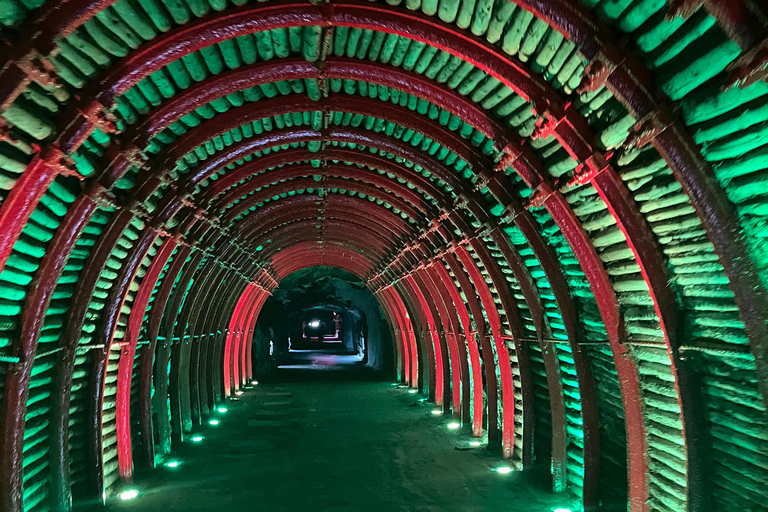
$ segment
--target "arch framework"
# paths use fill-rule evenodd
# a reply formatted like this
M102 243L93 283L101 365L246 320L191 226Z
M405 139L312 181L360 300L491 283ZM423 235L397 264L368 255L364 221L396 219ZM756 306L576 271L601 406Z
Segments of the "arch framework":
M523 471L542 464L550 470L553 491L568 493L588 509L651 511L756 510L765 505L768 474L768 253L765 248L768 192L764 167L768 15L751 1L541 0L270 1L182 0L0 0L3 44L0 63L0 509L10 511L71 511L73 501L106 500L138 465L150 467L190 437L196 425L253 378L253 336L261 307L283 278L304 267L333 265L354 273L373 291L393 332L397 380L421 391Z

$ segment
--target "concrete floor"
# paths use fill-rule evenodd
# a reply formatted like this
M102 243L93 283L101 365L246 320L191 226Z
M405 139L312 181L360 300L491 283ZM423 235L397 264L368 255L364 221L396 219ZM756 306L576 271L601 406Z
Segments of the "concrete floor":
M113 500L109 509L142 512L280 511L359 511L378 512L419 511L464 511L544 512L567 505L564 498L539 489L519 473L501 474L491 471L499 462L498 455L482 448L466 449L468 431L445 428L450 419L431 414L432 406L418 402L419 396L381 381L358 364L327 354L303 353L295 365L279 368L276 383L262 383L245 393L239 401L230 403L218 426L205 425L198 430L205 438L201 443L186 443L174 459L182 463L176 468L163 467L137 476L138 497L129 501ZM314 371L311 367L332 368L339 371Z

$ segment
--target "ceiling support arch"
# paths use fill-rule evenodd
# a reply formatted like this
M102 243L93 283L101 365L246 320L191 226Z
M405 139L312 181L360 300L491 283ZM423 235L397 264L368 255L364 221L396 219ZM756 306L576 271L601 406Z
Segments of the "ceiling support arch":
M759 355L759 353L758 354L757 358L758 356L758 360L762 360L761 359ZM334 16L336 14L335 10L334 12ZM759 351L758 349L758 353ZM716 245L717 245L717 244L716 243ZM737 245L738 245L738 244L737 243ZM747 259L748 261L748 258ZM759 316L759 315L758 314L758 316Z
M418 269L419 273L426 292L426 296L431 297L437 308L442 326L441 334L445 339L450 360L450 370L448 374L450 378L450 395L446 395L446 403L455 419L462 420L462 389L468 385L468 365L457 343L457 337L461 334L457 316L452 304L446 300L448 296L443 283L435 280L433 275L428 270Z
M602 264L601 265L602 267Z
M157 335L152 335L152 321L146 327L148 343L142 350L139 373L138 409L139 425L139 434L142 441L140 449L136 450L140 466L152 468L155 466L155 454L154 431L152 423L153 410L152 405L153 365L155 358L155 354L159 354ZM176 258L180 258L183 253L178 237L170 237L165 239L158 253L152 261L150 268L142 281L136 300L138 306L134 306L129 317L129 339L134 346L141 330L141 326L148 309L151 318L152 313L149 302L153 292L160 283L162 270L167 266L168 270L165 276L166 279L172 271ZM156 264L159 269L156 276L151 272ZM145 303L142 294L142 289L146 290L147 297ZM126 441L130 442L130 426L127 427L128 436ZM130 411L130 393L128 393L128 411ZM124 452L129 455L134 452L129 448ZM160 300L160 289L154 299ZM128 381L127 389L130 389L130 381ZM168 264L172 257L175 258ZM121 356L121 365L123 360Z
M161 283L155 298L151 306L149 317L148 333L149 341L157 346L155 370L152 377L157 398L167 397L168 389L167 378L162 378L167 372L171 340L171 336L166 333L160 340L160 331L167 304L175 283L192 252L192 248L188 245L181 245ZM157 435L158 443L157 450L162 454L169 454L171 450L171 444L170 433L167 427L169 420L167 407L159 407L157 411L157 420L158 430ZM154 463L154 455L145 461ZM149 431L145 425L145 432ZM154 443L154 436L150 437Z
M468 424L472 426L473 435L479 437L482 433L482 429L477 429L477 423L472 416L477 414L477 408L472 409L473 395L473 390L482 390L482 375L479 369L475 343L471 338L472 329L466 304L462 299L458 288L449 274L443 261L426 269L437 274L434 282L450 295L444 301L449 315L453 313L452 305L460 321L456 325L460 325L463 332L460 334L456 331L456 342L460 356L460 363L462 370L461 410L460 415L463 424Z
M144 316L152 293L163 269L178 243L175 238L167 237L151 262L139 286L129 318L129 322L119 360L116 401L116 421L119 471L122 478L129 482L133 481L133 468L130 420L131 390L134 357ZM142 397L147 390L151 393L151 381L145 383L145 379L151 378L151 364L144 363L143 359L153 360L154 347L151 343L143 354L140 370L139 394L141 405L140 420L145 429L149 424L149 430L143 433L150 435L141 439L151 439L151 410L145 410L147 399ZM148 417L144 416L148 412Z
M417 363L416 367L420 369L415 376L416 388L422 393L426 394L429 401L436 401L436 392L437 370L434 349L429 334L426 318L421 310L421 306L412 294L409 286L403 282L394 284L394 290L402 303L410 320L410 331L415 343L415 349L414 353Z
M250 284L240 296L237 303L228 328L226 334L224 352L224 394L228 397L232 395L233 391L239 390L241 383L239 376L239 366L235 362L235 355L239 353L237 349L241 339L244 334L248 316L255 306L257 300L261 295L255 284Z
M475 290L465 272L453 253L448 252L442 257L445 264L440 266L453 274L466 301L468 312L468 319L474 323L474 329L469 331L466 336L470 365L473 376L472 384L473 408L471 416L473 428L473 433L477 436L481 435L483 430L483 390L487 387L490 395L490 385L496 387L495 372L491 373L487 367L483 370L481 363L480 347L486 350L487 339L484 335L485 331L485 323L483 319L482 312ZM491 430L498 431L497 426L489 424L489 435Z
M374 296L380 305L385 316L388 320L390 335L392 339L394 364L395 382L402 383L405 387L409 387L409 381L406 369L407 349L404 345L402 334L402 327L399 319L388 301L382 296L378 294Z
M239 223L234 225L238 232L251 238L255 237L252 233L265 233L282 224L297 220L317 219L319 212L338 220L344 220L346 215L357 215L366 223L379 223L378 227L390 233L392 238L400 242L404 242L408 236L415 234L415 226L391 210L383 206L378 208L374 202L360 197L343 194L327 194L322 197L318 196L317 204L305 207L301 202L290 200L301 196L296 195L287 197L275 202L279 208L272 208L268 214L263 215L261 211L264 207L255 210L248 216L244 216ZM257 242L251 240L252 244Z
M414 361L413 351L414 349L410 335L407 319L392 295L394 292L391 290L377 292L374 294L382 303L386 305L390 312L391 318L395 318L397 325L394 333L399 341L400 353L398 368L402 373L402 381L411 388L415 387L412 370L412 365Z
M165 316L164 337L169 340L168 359L166 365L158 369L160 379L168 384L164 387L164 395L157 396L159 400L170 401L170 413L167 423L160 428L167 429L166 435L170 442L171 449L182 440L181 429L181 421L178 413L179 407L175 384L175 379L177 378L179 343L174 343L176 321L179 317L184 301L190 290L190 286L204 261L206 255L200 251L193 253L191 261L185 267L178 282L173 294L173 299Z
M414 308L420 306L422 315L426 314L426 319L425 330L432 333L433 345L432 357L438 360L436 381L431 387L437 386L436 400L442 404L442 397L444 378L443 370L447 361L441 360L443 353L440 349L441 345L436 343L441 341L436 331L433 313L429 310L424 302L424 297L420 293L418 287L415 283L408 283L411 287L411 293L415 293L421 302L418 305L414 303ZM506 440L507 445L507 456L512 456L512 451L511 445L513 444L511 433ZM487 254L483 259L486 266L490 266L495 265ZM511 386L511 374L508 380L508 392L511 396L513 393ZM507 348L501 345L504 350L501 357L503 358ZM503 375L507 370L506 365L501 370ZM508 310L507 315L513 314L513 310ZM499 351L501 346L497 343L496 350ZM507 425L506 429L511 430L511 426ZM501 333L497 330L498 336ZM443 347L447 351L447 347ZM512 399L510 398L510 404Z
M597 504L597 479L599 463L598 412L590 364L580 345L576 329L578 322L575 308L564 277L549 246L544 242L539 232L534 230L520 229L520 224L530 225L532 221L529 214L523 210L516 220L516 224L525 237L534 255L541 265L555 299L564 324L575 367L581 404L581 413L583 432L583 471L584 475L583 488L583 502L586 509ZM539 296L529 272L525 271L525 266L519 253L511 249L508 239L499 226L490 229L489 235L501 252L505 260L515 276L530 310L538 309L536 316L543 322L547 321ZM540 339L540 346L548 343ZM541 346L543 354L546 347Z
M399 283L402 289L407 301L411 303L414 313L420 318L421 322L419 333L426 347L429 360L429 398L442 412L446 412L446 405L444 401L446 387L450 381L446 379L447 374L445 365L448 361L447 355L443 351L444 347L439 336L433 309L427 302L421 290L415 282L409 276Z

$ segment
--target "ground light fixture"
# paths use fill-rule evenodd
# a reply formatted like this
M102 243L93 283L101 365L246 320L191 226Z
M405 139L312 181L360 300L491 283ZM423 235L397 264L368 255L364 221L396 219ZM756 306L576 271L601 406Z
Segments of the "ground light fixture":
M119 496L120 499L125 501L135 499L139 494L137 490L133 489L129 489L120 493Z
M461 426L461 424L457 422L452 422L447 424L447 428L453 430L459 429Z
M514 470L510 467L508 466L498 466L494 468L493 467L493 471L497 473L504 474L508 474L512 472Z
M409 392L408 393L412 394L416 394L418 391L415 389L411 389L407 391Z
M433 409L431 412L431 414L436 415L441 415L442 413L443 412L439 409Z
M165 467L170 468L175 468L179 467L181 463L178 461L177 461L173 460L175 461L171 461L164 463Z
M555 508L551 509L551 512L573 512L573 510L569 508L565 508L557 507L559 508Z
M191 436L190 441L197 443L202 442L204 438L205 437L200 435L196 435L192 437Z
M235 394L239 396L244 394L245 393L241 390L237 390Z
M208 423L213 426L218 426L220 423L221 422L217 419L210 419Z
M218 407L217 410L217 412L221 413L225 413L229 411L228 410L226 407Z
M472 447L478 447L482 445L482 441L472 440L470 441L468 441L468 445Z

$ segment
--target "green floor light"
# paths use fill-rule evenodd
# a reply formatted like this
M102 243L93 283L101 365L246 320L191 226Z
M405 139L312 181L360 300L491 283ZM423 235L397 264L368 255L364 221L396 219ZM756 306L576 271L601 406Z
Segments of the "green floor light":
M210 419L208 423L213 426L218 426L220 423L220 421L216 419Z
M507 466L499 466L493 469L494 472L502 474L508 474L512 472L513 470L511 467Z
M197 435L190 438L191 441L194 442L198 443L203 441L204 437L200 435Z
M448 424L447 423L447 428L453 430L459 429L461 426L461 424L457 422L452 422Z
M124 491L119 494L119 498L124 501L129 500L135 499L138 495L139 494L137 490L133 489L129 489Z
M220 413L224 413L228 412L228 409L225 407L220 407L216 410Z
M472 440L468 442L468 445L472 447L478 447L482 445L482 441Z
M431 414L436 415L442 415L442 411L439 409L433 409L431 412Z
M412 389L407 392L411 394L416 394L418 391L416 389Z
M166 463L165 462L165 466L169 468L176 468L180 466L180 462L178 461L170 461Z

